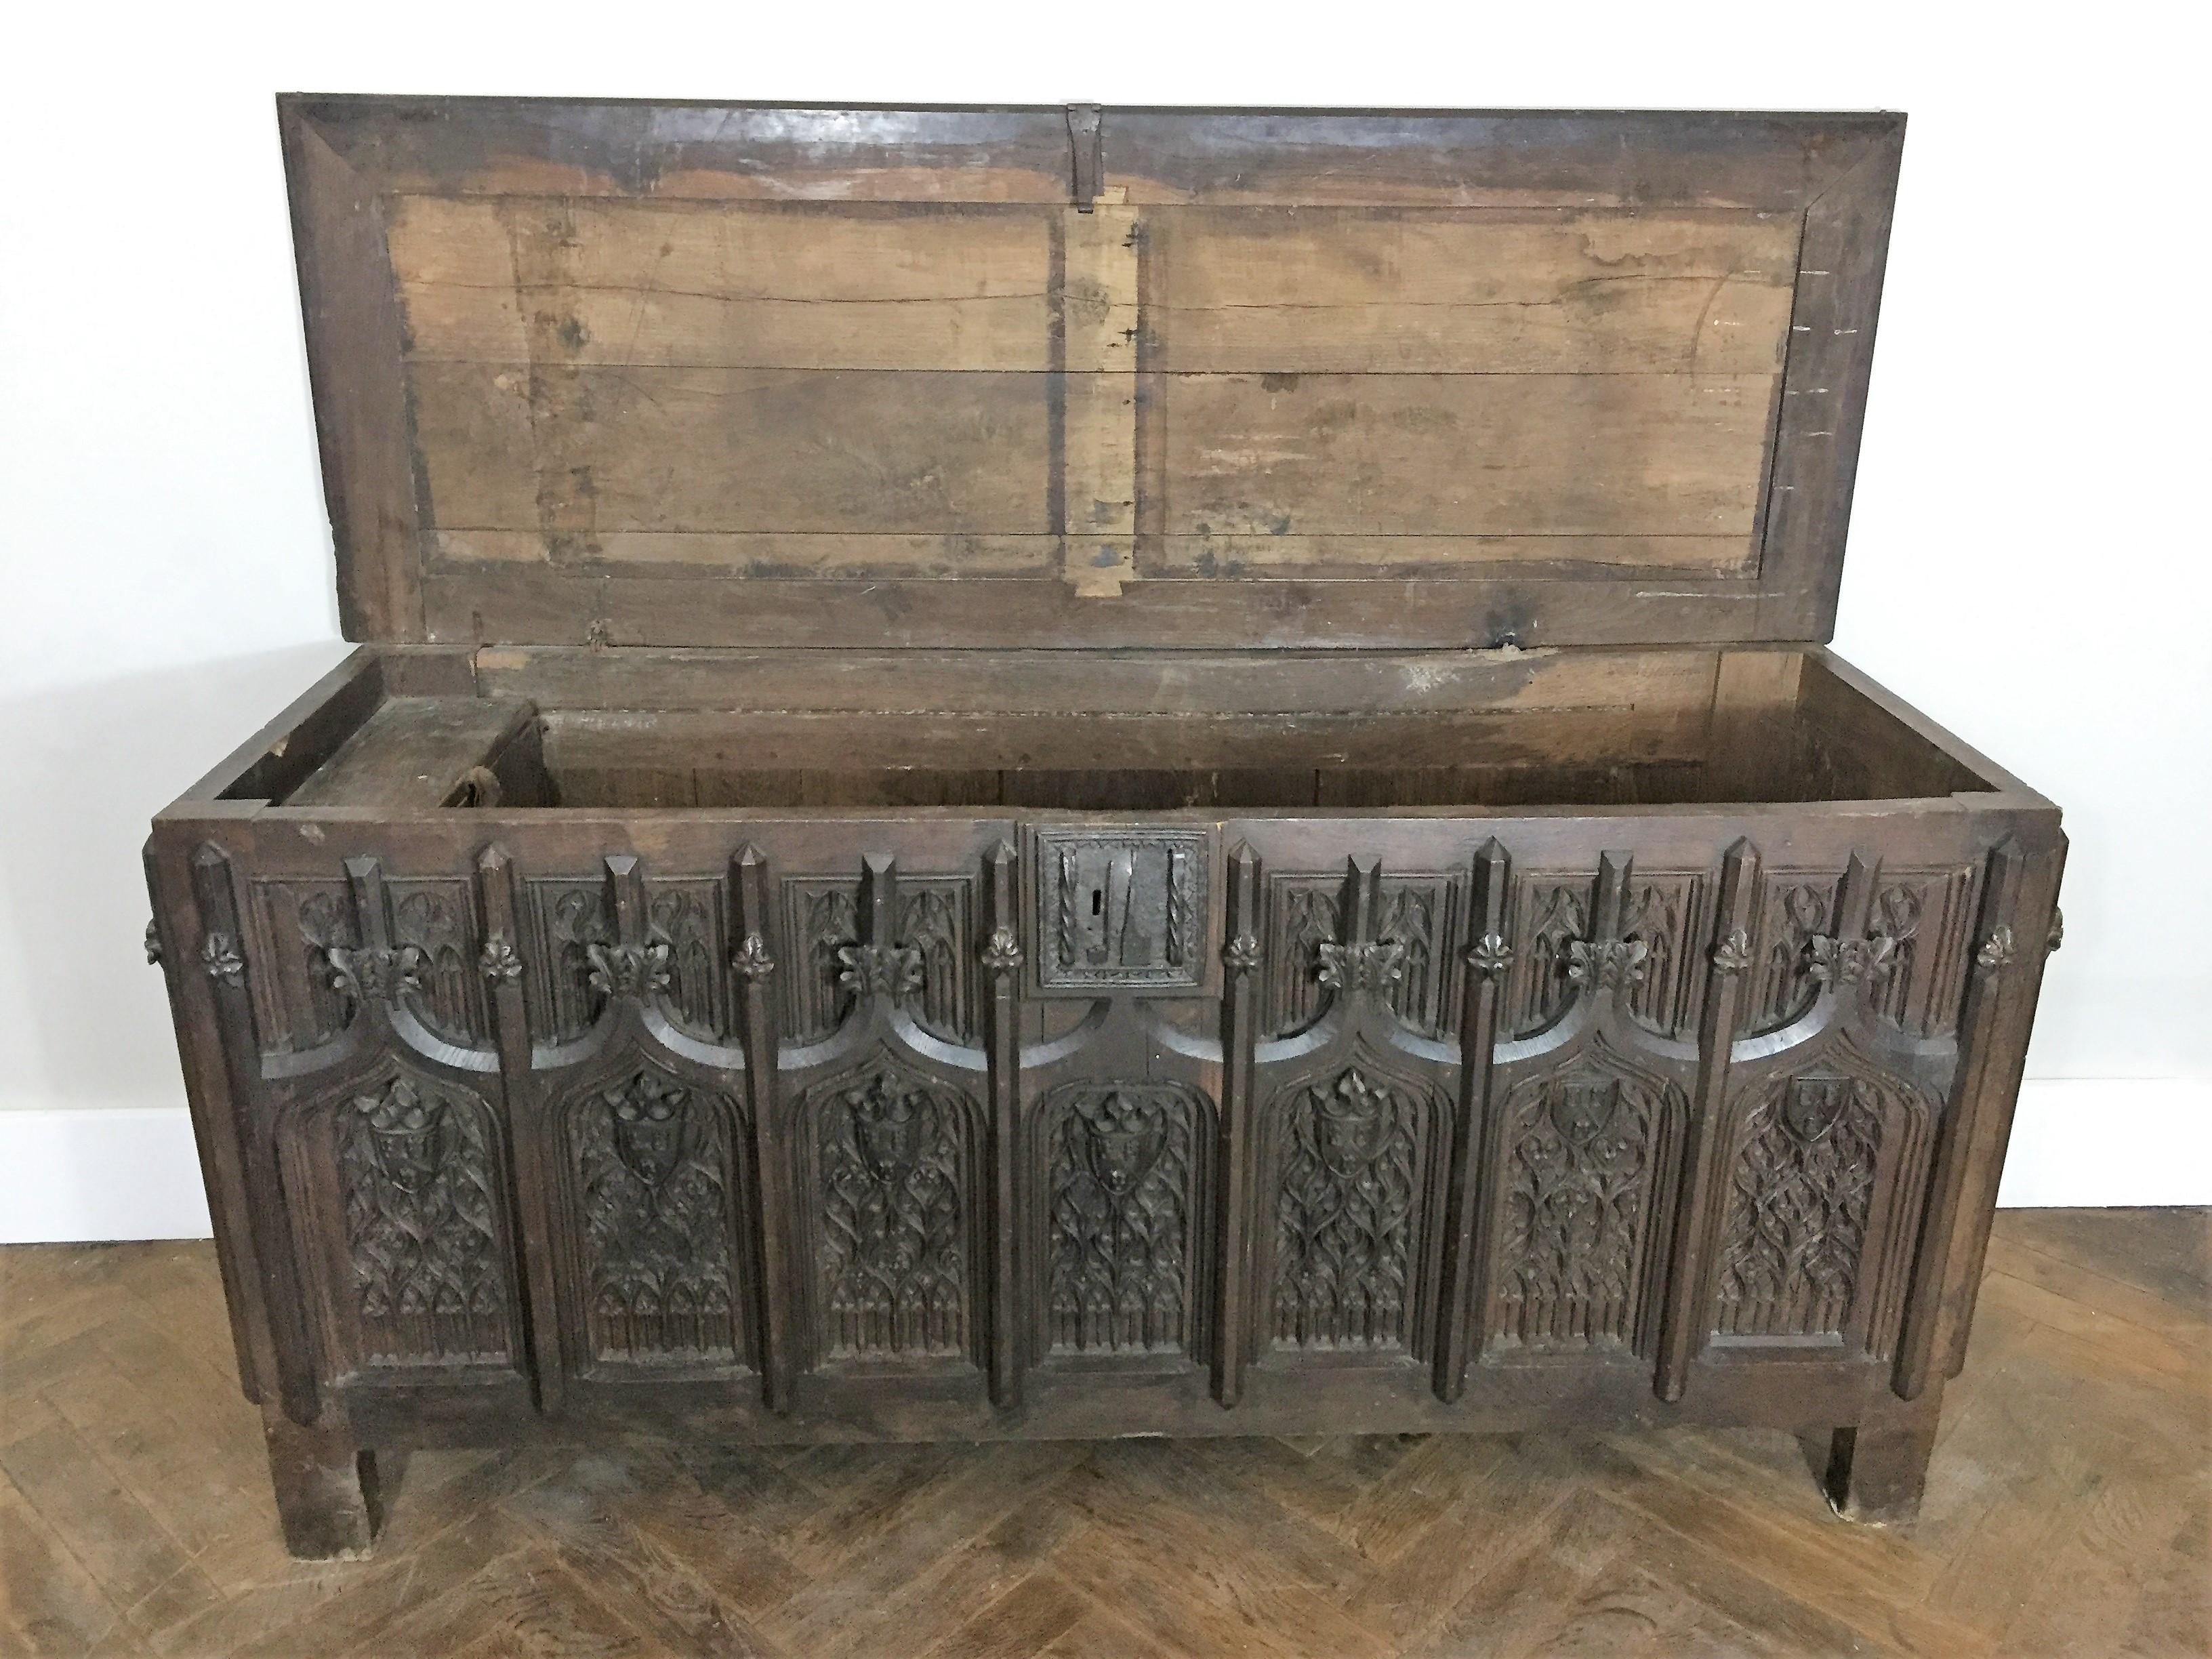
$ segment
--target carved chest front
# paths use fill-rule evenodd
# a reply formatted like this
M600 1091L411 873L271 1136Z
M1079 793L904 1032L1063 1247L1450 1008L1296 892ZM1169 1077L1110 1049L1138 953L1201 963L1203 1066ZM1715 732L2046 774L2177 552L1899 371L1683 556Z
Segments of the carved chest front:
M374 1449L623 1433L777 1441L1446 1431L1705 1422L1833 1429L1838 1505L1875 1519L1909 1514L1965 1339L2064 857L2057 810L1827 652L1903 123L1895 117L918 109L294 98L282 116L349 660L156 820L147 866L246 1389L262 1405L289 1540L304 1555L368 1546Z

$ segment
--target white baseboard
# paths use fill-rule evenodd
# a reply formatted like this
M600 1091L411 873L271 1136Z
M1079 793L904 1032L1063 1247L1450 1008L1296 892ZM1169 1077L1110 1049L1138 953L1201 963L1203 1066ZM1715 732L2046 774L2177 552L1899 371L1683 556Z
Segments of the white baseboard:
M181 1107L0 1110L0 1243L205 1237L210 1225L188 1114ZM2005 1207L2212 1205L2212 1084L2186 1080L2031 1080L2024 1088L1999 1199Z

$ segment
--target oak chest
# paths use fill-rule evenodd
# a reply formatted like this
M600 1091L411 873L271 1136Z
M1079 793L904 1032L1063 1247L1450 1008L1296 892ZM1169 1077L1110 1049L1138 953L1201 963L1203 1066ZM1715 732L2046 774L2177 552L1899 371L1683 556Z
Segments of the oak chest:
M376 1448L627 1433L777 1441L1472 1430L1704 1421L1832 1431L1832 1496L1849 1516L1908 1516L1966 1334L2064 857L2057 809L1827 653L1904 123L1899 117L871 108L292 97L280 107L349 660L155 821L147 867L246 1391L262 1405L288 1541L311 1556L368 1545Z

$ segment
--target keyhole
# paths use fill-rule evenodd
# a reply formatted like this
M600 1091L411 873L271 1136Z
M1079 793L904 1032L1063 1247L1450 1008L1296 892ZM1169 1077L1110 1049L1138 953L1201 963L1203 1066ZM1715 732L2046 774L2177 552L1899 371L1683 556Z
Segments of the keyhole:
M1094 917L1102 916L1103 906L1103 890L1100 889L1094 889L1091 896L1092 900L1091 913Z

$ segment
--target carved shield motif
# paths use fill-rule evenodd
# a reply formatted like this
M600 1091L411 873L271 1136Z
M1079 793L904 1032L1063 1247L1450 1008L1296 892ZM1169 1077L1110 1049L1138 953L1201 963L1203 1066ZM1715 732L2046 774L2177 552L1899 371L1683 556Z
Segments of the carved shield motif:
M1374 1160L1389 1128L1383 1098L1356 1067L1342 1073L1331 1091L1317 1097L1316 1142L1322 1162L1339 1176L1351 1176Z
M403 1080L395 1083L380 1097L357 1097L354 1105L366 1115L378 1169L394 1187L411 1194L422 1192L434 1182L447 1160L450 1136L449 1108L444 1100L435 1097L425 1100L415 1088Z
M612 1118L614 1146L619 1161L642 1182L655 1188L666 1180L682 1156L688 1119L689 1091L662 1083L649 1075L641 1074L602 1097Z
M878 1182L890 1182L914 1166L924 1127L923 1114L927 1103L923 1095L902 1090L890 1074L879 1073L869 1084L844 1091L842 1098L852 1118L854 1141L868 1172Z
M1167 1110L1159 1100L1115 1090L1079 1115L1087 1133L1085 1162L1091 1174L1109 1194L1120 1198L1139 1187L1158 1160L1166 1141Z
M1851 1097L1853 1085L1848 1079L1832 1077L1801 1077L1791 1081L1781 1109L1785 1126L1801 1140L1811 1145L1830 1133Z
M1585 1147L1602 1134L1618 1114L1620 1085L1617 1079L1570 1079L1553 1091L1549 1113L1555 1128L1571 1146Z

